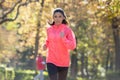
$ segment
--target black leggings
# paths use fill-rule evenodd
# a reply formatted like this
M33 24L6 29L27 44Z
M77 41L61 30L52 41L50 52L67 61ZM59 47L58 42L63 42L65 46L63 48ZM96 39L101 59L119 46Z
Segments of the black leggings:
M66 80L67 79L68 67L60 67L55 65L51 63L47 63L47 68L50 80Z

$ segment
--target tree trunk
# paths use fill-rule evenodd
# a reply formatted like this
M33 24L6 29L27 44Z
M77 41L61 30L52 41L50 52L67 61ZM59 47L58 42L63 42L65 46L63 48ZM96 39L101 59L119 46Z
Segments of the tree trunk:
M85 56L84 53L81 53L81 75L83 79L85 76L84 71L84 67L85 63L84 65L85 58L84 60Z
M107 53L106 62L106 71L107 71L109 67L108 64L109 66L110 56L110 50L109 47L107 52L109 53Z
M36 31L35 44L35 53L34 64L33 62L34 66L34 69L36 69L36 60L35 59L38 53L39 47L39 42L40 36L39 36L41 24L40 21L42 15L44 4L44 0L42 0L41 4L41 8L39 12L38 13L37 28Z
M71 61L71 77L72 79L76 79L78 69L76 68L78 68L77 61L77 54L72 54Z
M85 59L85 66L86 76L88 79L89 75L88 66L88 56L86 56Z
M119 29L120 22L119 24L120 20L120 18L118 17L114 17L116 18L113 18L112 22L113 34L115 45L115 70L118 71L120 70L120 61L119 63L120 59L120 29L119 31L120 27Z

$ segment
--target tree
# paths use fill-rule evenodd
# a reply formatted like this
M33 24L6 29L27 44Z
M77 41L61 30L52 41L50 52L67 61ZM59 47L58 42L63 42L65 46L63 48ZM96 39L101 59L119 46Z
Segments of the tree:
M111 24L107 29L111 28L113 32L113 38L115 46L114 45L115 51L115 69L116 71L120 70L120 62L119 64L120 57L117 56L120 56L120 27L119 29L120 22L119 24L120 18L119 19L120 15L120 8L119 10L120 4L118 0L111 0L109 1L102 1L104 2L100 1L97 3L99 3L99 7L97 13L96 14L97 18L99 14L99 18L103 21L107 23L109 22Z

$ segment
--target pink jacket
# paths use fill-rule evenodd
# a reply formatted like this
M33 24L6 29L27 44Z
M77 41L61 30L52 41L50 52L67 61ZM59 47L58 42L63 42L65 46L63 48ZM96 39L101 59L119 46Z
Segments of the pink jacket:
M67 67L70 65L70 57L69 50L71 50L75 49L76 45L76 41L75 36L73 32L68 26L64 24L60 24L59 26L54 25L48 28L47 31L47 36L46 45L48 49L47 53L46 62L48 63L52 63L56 65L56 66ZM61 32L63 32L65 36L63 37L60 36Z

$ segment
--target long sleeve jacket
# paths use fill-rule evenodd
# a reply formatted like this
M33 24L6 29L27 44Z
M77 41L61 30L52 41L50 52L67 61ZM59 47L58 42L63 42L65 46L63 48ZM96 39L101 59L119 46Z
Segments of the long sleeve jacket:
M48 50L47 51L47 55L46 62L48 63L52 63L56 65L56 66L67 67L70 65L70 56L69 51L75 49L76 47L76 41L75 36L72 30L68 26L64 24L60 24L59 26L54 25L48 28L47 31L47 36L46 45ZM63 35L65 36L61 37L61 33L65 34Z

